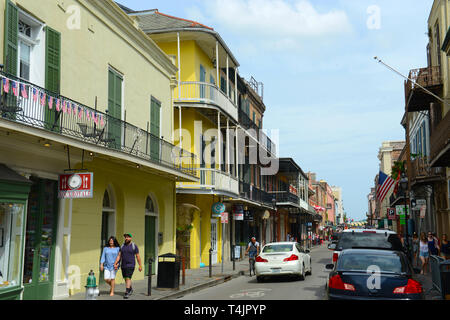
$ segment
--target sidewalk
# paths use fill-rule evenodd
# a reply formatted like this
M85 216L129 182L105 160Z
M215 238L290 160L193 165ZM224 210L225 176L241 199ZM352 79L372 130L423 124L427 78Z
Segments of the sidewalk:
M229 261L224 262L222 271L222 263L212 266L212 278L209 277L209 267L194 269L189 269L185 271L185 285L182 285L181 274L180 270L180 285L179 290L175 289L165 289L157 288L157 276L153 275L151 281L152 285L151 296L147 296L148 280L147 276L145 280L133 281L133 295L127 300L164 300L175 299L181 297L190 293L198 291L208 287L214 286L238 277L245 274L248 275L249 271L249 264L247 259L235 262L235 270L233 270L233 263ZM124 300L125 284L116 285L115 292L115 296L109 297L109 287L106 283L99 286L100 294L96 300ZM64 300L85 300L85 291L81 292ZM319 247L312 247L312 252Z

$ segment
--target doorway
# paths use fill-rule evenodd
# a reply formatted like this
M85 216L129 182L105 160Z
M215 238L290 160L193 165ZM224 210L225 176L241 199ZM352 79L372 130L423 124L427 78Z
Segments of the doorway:
M57 186L57 181L40 179L35 177L29 177L33 184L29 196L28 203L26 232L25 243L24 271L23 281L24 287L23 300L51 300L53 296L54 268L58 209Z
M212 259L211 261L212 265L218 264L218 223L217 219L212 219L211 222L211 247L212 251L211 255Z
M145 215L145 255L144 259L145 271L145 275L148 276L149 274L149 261L150 257L153 260L151 272L152 275L156 274L157 254L158 254L157 250L158 222L158 217L157 208L154 202L149 195L146 200Z
M107 244L108 239L112 236L116 236L115 224L116 216L115 203L114 199L113 194L110 188L109 188L104 192L102 211L101 237L100 250L100 258L103 251L103 249ZM100 272L99 282L104 284L104 272Z

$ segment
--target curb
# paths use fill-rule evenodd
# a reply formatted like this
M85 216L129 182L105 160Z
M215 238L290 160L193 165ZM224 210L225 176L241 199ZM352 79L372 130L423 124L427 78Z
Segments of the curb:
M237 278L243 275L244 273L243 271L239 271L241 272L235 274L225 275L219 278L209 281L205 283L201 284L188 288L182 290L177 292L160 298L154 299L155 300L166 300L179 298L184 296L204 289L208 287L212 287L229 281L233 279Z

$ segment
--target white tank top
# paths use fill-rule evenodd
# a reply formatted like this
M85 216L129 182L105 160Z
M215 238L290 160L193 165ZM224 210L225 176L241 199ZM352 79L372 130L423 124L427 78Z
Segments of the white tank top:
M420 252L422 252L427 253L428 251L428 242L422 243L424 242L420 241Z

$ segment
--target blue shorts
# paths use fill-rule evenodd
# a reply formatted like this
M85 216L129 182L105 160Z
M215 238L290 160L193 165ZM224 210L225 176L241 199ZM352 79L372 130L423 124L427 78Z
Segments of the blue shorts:
M420 257L429 258L429 252L420 252Z

